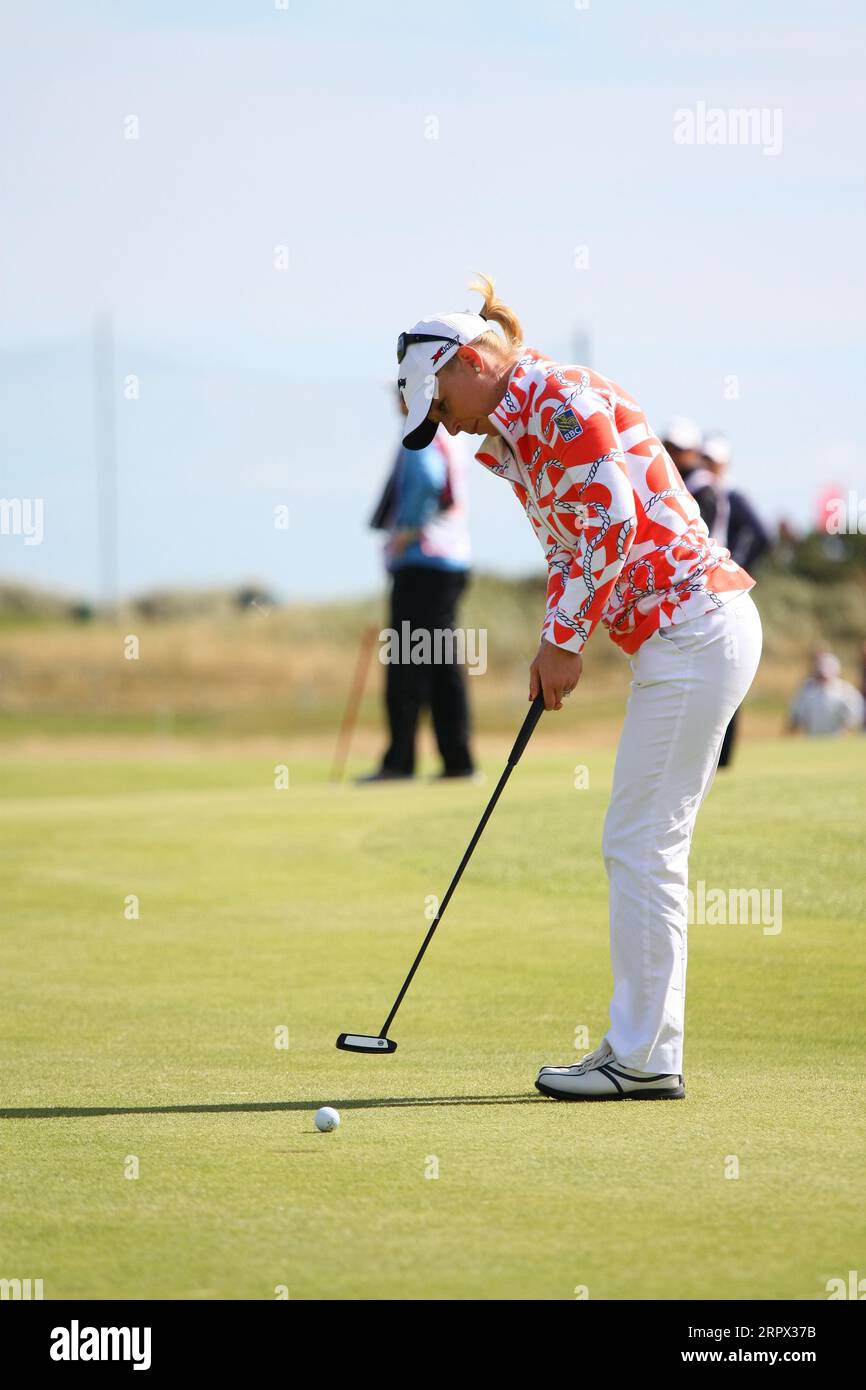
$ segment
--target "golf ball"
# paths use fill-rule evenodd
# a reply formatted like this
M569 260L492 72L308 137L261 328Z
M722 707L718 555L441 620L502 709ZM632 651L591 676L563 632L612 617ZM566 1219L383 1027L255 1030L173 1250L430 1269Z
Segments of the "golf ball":
M317 1128L323 1132L329 1132L335 1129L340 1123L340 1115L334 1108L326 1106L319 1109L315 1115L315 1123Z

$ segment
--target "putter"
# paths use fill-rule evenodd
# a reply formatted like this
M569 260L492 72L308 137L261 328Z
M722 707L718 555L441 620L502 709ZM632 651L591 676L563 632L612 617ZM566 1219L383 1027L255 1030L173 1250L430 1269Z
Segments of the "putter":
M397 1042L387 1037L387 1033L429 944L488 820L513 769L519 760L544 709L544 696L541 692L534 700L512 749L505 768L494 791L418 953L379 1035L340 1033L336 1043L337 1048L348 1051L385 1054L395 1052Z

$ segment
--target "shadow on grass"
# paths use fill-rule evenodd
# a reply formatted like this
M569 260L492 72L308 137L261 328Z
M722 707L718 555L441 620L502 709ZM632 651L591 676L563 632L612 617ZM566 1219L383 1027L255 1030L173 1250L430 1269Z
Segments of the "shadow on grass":
M263 1102L227 1104L197 1104L166 1106L42 1107L0 1109L0 1120L59 1118L96 1118L120 1115L234 1113L307 1112L322 1103L347 1110L353 1109L457 1105L535 1104L545 1102L549 1099L541 1095L520 1094L516 1095L404 1097L336 1099L331 1095L324 1101L315 1100Z

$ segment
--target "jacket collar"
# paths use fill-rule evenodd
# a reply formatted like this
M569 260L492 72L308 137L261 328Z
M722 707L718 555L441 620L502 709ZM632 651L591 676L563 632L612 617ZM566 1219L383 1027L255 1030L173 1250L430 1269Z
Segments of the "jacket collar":
M493 428L497 429L512 441L519 439L526 433L533 400L539 385L537 380L526 381L527 376L538 363L546 361L544 355L533 348L524 347L522 354L512 371L505 394L496 409L488 418Z

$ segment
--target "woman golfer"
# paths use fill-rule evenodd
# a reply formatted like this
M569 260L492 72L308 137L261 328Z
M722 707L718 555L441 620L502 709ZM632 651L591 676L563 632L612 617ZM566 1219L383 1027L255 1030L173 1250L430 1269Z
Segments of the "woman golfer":
M519 319L494 293L493 282L482 276L474 286L485 298L481 313L444 313L420 321L398 340L398 381L407 409L402 442L409 450L428 446L440 422L449 432L487 435L475 458L511 484L545 551L549 575L540 644L529 671L529 699L543 692L546 710L559 710L581 679L583 648L599 621L630 659L632 680L601 844L609 885L613 993L609 1027L600 1047L573 1066L542 1066L535 1084L542 1093L562 1100L683 1099L683 1041L687 946L688 855L697 812L713 780L726 727L753 682L763 639L759 615L749 593L755 581L710 537L695 502L640 407L613 381L588 368L556 362L523 343Z

